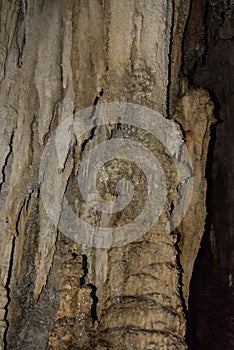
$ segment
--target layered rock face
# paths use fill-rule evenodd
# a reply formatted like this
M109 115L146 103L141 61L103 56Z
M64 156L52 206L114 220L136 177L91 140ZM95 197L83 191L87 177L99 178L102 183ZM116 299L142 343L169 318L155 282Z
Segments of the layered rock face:
M186 349L185 337L186 323L185 314L193 265L201 242L206 214L206 188L205 171L211 124L213 120L213 107L208 93L202 89L193 89L180 75L182 37L189 10L187 1L119 1L23 1L1 1L1 53L0 57L1 145L0 152L1 182L0 285L1 349L159 349ZM85 183L85 194L92 194L93 185L97 186L100 196L108 202L114 202L128 187L130 182L134 187L133 201L118 213L96 210L87 205L78 189L77 178L81 163L100 142L126 138L140 143L156 157L165 175L165 201L157 221L139 236L129 240L124 237L122 244L105 246L93 243L93 237L88 230L77 230L74 236L69 236L70 218L64 221L62 216L67 204L75 215L92 226L112 229L118 227L121 235L121 228L139 216L149 196L147 180L141 166L124 157L109 161L102 167L95 181ZM149 130L155 121L148 125L143 113L139 122L146 129L116 122L101 125L97 124L99 107L113 102L130 103L150 108L172 127L173 133L165 136L167 129L162 129L161 134L173 150L173 139L186 144L192 163L185 161L180 175L176 173L176 165L180 159L178 153L175 157ZM186 195L181 197L181 176L184 183L193 178L193 189L189 208L181 223L173 230L168 230L168 221L178 201L182 203L178 215L183 211L183 201L187 201ZM76 139L75 130L69 140L69 129L59 128L69 118L76 120L81 110L91 107L86 120L93 120L93 126ZM48 146L53 145L53 136L59 130L66 131L56 153L47 154ZM54 211L45 204L44 183L51 177L46 195L58 200ZM125 176L128 181L122 188L115 187ZM42 167L42 160L45 153L48 157L47 169ZM52 171L57 161L60 165ZM162 195L159 187L158 198Z

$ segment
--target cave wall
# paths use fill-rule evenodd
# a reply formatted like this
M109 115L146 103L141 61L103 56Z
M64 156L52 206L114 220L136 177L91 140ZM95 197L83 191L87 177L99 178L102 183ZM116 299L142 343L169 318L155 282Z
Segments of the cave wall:
M192 280L190 300L190 341L191 349L230 349L234 347L233 331L233 313L234 309L233 296L233 253L234 249L233 236L233 202L234 198L233 185L234 157L233 153L234 145L234 117L233 113L234 103L234 68L233 64L234 50L233 40L234 36L234 5L232 1L197 1L192 1L192 5L184 41L184 54L183 71L190 80L191 84L197 87L202 86L209 91L215 104L215 110L216 124L212 131L212 142L210 146L206 177L208 181L208 188L207 205L208 215L205 234L195 267L194 275Z
M1 5L1 54L0 58L1 76L0 94L1 108L1 234L0 239L1 259L0 306L1 348L12 349L153 349L162 346L168 349L186 349L185 336L186 324L185 311L189 293L189 285L194 263L203 233L206 210L206 189L205 170L211 123L213 122L213 106L208 92L201 88L195 89L180 75L182 38L189 9L188 1L95 1L3 1ZM194 190L190 208L182 223L172 234L166 231L167 221L178 192L177 176L167 153L156 140L141 131L112 125L95 128L85 134L70 153L64 154L63 183L60 189L62 205L65 195L71 201L81 217L89 219L95 224L102 222L124 224L127 214L131 220L137 213L134 207L124 215L108 217L104 214L90 212L81 200L74 201L76 193L75 172L86 153L101 141L119 136L137 137L149 148L153 150L166 170L168 195L164 210L157 224L139 239L126 245L104 249L87 246L71 239L54 226L47 214L42 200L39 170L42 153L53 132L64 120L83 108L91 106L93 115L100 104L115 101L136 103L157 110L175 126L181 138L185 140L193 162ZM138 181L139 192L134 201L143 207L144 181ZM126 171L141 176L140 172L125 164ZM114 198L111 180L107 198ZM111 179L112 171L107 169L104 175ZM112 181L118 181L117 174Z

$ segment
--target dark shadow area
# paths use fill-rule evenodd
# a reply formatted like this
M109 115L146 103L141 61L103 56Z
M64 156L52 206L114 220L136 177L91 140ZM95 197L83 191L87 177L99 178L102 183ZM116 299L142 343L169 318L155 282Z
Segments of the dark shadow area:
M201 246L195 264L190 286L189 309L187 314L188 322L186 338L190 350L228 350L234 349L234 292L233 288L234 266L233 258L234 246L233 234L234 228L234 217L233 213L234 199L234 188L233 184L234 174L234 67L233 59L234 55L234 3L230 0L223 1L217 0L192 0L190 13L185 32L183 44L183 52L184 56L182 71L192 85L198 87L203 87L208 90L214 105L214 113L217 123L212 127L206 173L208 187L207 192L207 218Z

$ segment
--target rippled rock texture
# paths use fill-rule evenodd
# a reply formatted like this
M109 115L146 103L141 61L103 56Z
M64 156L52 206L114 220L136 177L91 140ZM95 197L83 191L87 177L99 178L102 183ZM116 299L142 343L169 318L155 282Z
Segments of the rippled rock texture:
M213 107L208 92L200 88L191 88L186 80L180 75L182 38L189 10L189 2L185 0L168 1L98 0L9 1L3 0L0 4L1 11L0 62L1 139L0 152L1 181L0 286L0 309L1 349L99 349L186 349L185 337L186 325L185 313L194 261L197 255L203 233L206 214L206 188L205 171L211 124L213 120ZM127 102L137 104L156 110L173 125L180 140L184 140L191 157L194 189L189 209L181 224L172 232L168 232L167 226L180 186L174 163L163 145L150 134L127 125L113 123L99 127L95 125L73 144L61 149L62 166L57 169L62 179L61 184L51 182L51 192L60 198L55 218L59 224L65 197L76 214L93 225L102 225L106 227L122 226L136 217L143 208L147 197L147 182L138 166L123 160L109 164L100 172L99 192L106 201L113 201L119 196L115 185L124 174L135 186L133 204L119 215L91 210L77 191L77 173L81 162L92 148L102 141L122 137L139 140L155 155L165 172L167 194L163 210L157 223L141 236L127 244L106 248L99 248L67 237L66 226L62 233L50 219L42 198L43 177L40 172L41 157L53 133L62 122L86 107L92 107L92 118L98 105L109 102ZM50 154L50 163L56 162L56 155ZM87 236L85 231L76 234ZM183 169L189 169L186 162Z

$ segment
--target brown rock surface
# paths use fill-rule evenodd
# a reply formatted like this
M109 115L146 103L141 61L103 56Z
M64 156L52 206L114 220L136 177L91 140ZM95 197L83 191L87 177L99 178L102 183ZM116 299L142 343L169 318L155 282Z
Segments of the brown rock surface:
M187 5L182 1L173 7L171 1L97 1L17 1L11 2L3 0L1 4L1 54L0 58L1 146L0 151L1 181L0 288L1 334L5 332L4 343L7 349L138 349L187 349L184 339L185 325L183 297L187 300L189 282L202 235L206 212L205 208L206 182L204 176L212 109L208 94L202 90L191 90L187 87L181 88L177 82L181 59L180 52L183 29L187 16ZM41 192L43 180L39 181L39 169L41 158L47 142L58 125L68 117L86 107L93 106L93 115L97 104L116 101L136 103L160 111L164 118L168 117L169 94L173 103L171 116L181 124L180 139L184 130L194 166L194 191L189 212L179 228L182 256L178 252L176 230L174 235L167 232L166 227L172 204L177 194L177 176L167 153L158 142L141 131L133 129L127 130L115 124L92 129L79 140L72 150L62 150L63 164L59 170L62 175L62 186L54 189L59 193L62 206L66 197L82 219L88 219L94 224L98 223L123 225L129 217L135 217L137 213L134 207L122 217L90 212L76 192L75 176L82 157L99 142L116 136L129 134L133 138L138 138L153 151L166 170L168 194L163 212L156 225L140 238L126 245L103 250L75 243L53 225L44 207ZM141 172L127 163L125 169L139 186L140 194L134 198L140 209L144 206L144 179L135 180L135 174L141 176ZM100 176L105 175L110 184L107 200L116 197L112 183L118 180L108 168ZM182 271L179 259L183 267L183 292L180 283ZM179 130L178 123L171 121L174 126ZM58 224L61 212L56 212ZM173 28L173 23L178 25L179 29ZM51 156L51 163L56 160Z

